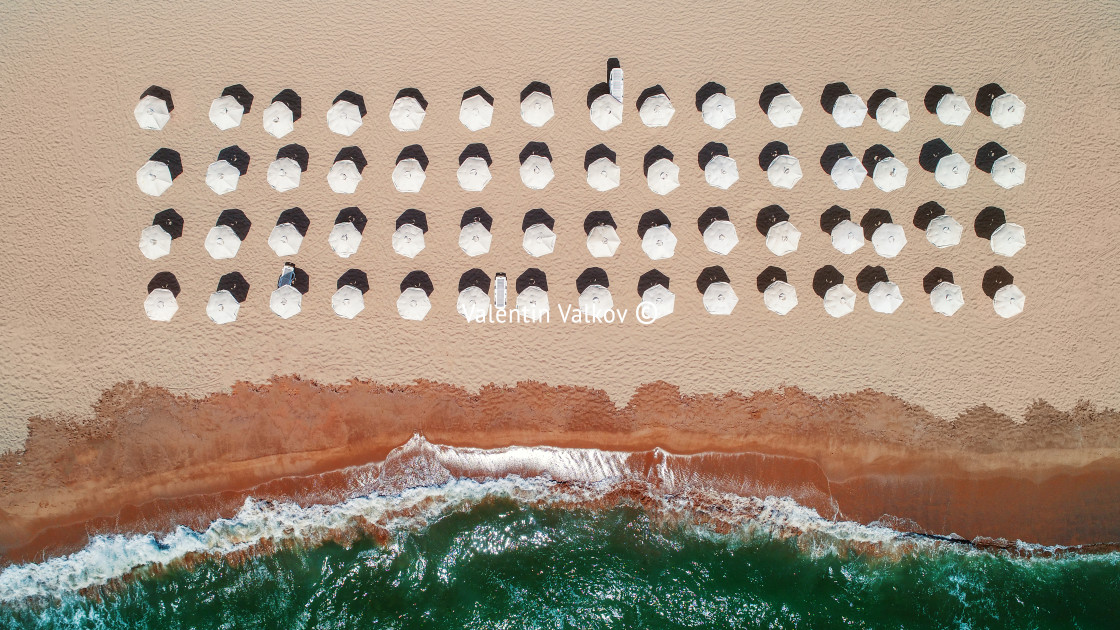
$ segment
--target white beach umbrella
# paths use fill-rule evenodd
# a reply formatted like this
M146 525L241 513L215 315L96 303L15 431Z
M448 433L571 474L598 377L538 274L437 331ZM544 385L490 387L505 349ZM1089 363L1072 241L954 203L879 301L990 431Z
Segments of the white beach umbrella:
M775 127L780 128L791 127L797 125L803 112L803 107L795 98L791 93L785 93L777 96L772 100L767 110L768 118Z
M711 158L705 168L705 179L710 186L726 190L733 184L739 180L739 174L737 169L737 165L734 159L727 156L717 155Z
M523 240L523 249L532 256L539 257L553 253L555 248L556 236L554 232L546 225L542 223L538 223L530 226L524 231Z
M832 115L836 124L843 128L849 128L858 127L862 125L867 114L867 107L862 98L855 94L850 93L841 96L837 99L833 107Z
M1025 295L1015 284L1010 284L1002 287L996 291L993 297L993 307L997 314L1004 318L1009 318L1019 314L1023 311L1025 304Z
M951 316L957 312L964 304L963 293L961 287L955 284L948 282L941 282L930 292L930 302L934 311L947 316Z
M206 312L210 320L217 324L223 324L230 323L236 320L239 312L240 304L228 290L220 290L212 293L209 298L207 303Z
M294 159L285 157L277 159L270 163L267 173L267 180L270 186L278 192L285 192L299 186L302 172L300 165Z
M885 258L894 258L899 254L907 242L906 236L902 226L894 223L883 223L873 232L871 240L876 253Z
M240 171L226 160L219 160L210 164L206 172L205 181L208 187L219 196L236 190L240 175Z
M767 233L766 240L766 246L773 253L778 256L784 256L797 250L801 233L793 224L788 221L781 221L770 227Z
M834 164L831 173L832 180L838 189L843 190L849 190L858 189L862 184L867 174L867 172L860 160L853 156L848 156L840 159Z
M645 290L642 295L642 300L638 308L642 309L640 318L646 322L654 321L673 313L675 306L675 294L660 283Z
M850 288L842 283L831 287L826 291L823 300L823 305L826 312L831 316L837 318L842 317L854 311L857 294Z
M431 303L429 298L424 290L416 287L411 287L404 290L400 295L397 301L397 307L398 313L403 319L415 321L419 321L423 320L431 308Z
M548 314L549 304L547 292L539 287L535 286L529 286L518 294L516 301L516 309L522 318L532 321L538 321L543 318Z
M339 100L329 108L326 115L328 127L332 132L345 136L350 136L360 128L363 122L359 106L347 100Z
M780 155L772 160L767 170L767 177L772 186L787 189L792 189L795 184L802 178L803 174L798 159L789 155Z
M294 130L294 115L291 109L284 103L279 100L270 104L263 112L262 118L265 131L275 138L282 138L290 133Z
M703 297L703 304L705 309L709 314L716 315L730 315L738 302L738 298L730 284L726 282L714 282L705 291Z
M364 296L361 290L354 286L350 285L344 285L336 291L332 298L332 307L335 313L342 318L351 319L355 318L364 308Z
M589 186L598 191L607 191L618 187L620 183L620 167L607 157L603 157L594 161L588 166L587 173L587 182Z
M592 284L584 289L578 300L579 308L586 316L593 317L603 317L605 313L613 309L613 298L608 288L598 284Z
M350 194L354 193L358 184L362 180L362 176L358 169L356 164L351 160L341 160L334 163L328 173L327 178L328 184L334 193L346 194Z
M460 165L457 171L457 178L462 189L469 191L482 191L491 179L491 174L486 160L480 157L469 157Z
M735 226L730 221L722 220L718 220L713 222L703 231L703 240L708 250L714 253L725 255L729 254L739 241Z
M546 157L539 155L529 155L521 165L519 170L521 179L524 185L529 188L535 190L539 190L545 188L550 181L554 178L554 173L551 161Z
M962 126L970 115L971 111L966 98L951 92L941 97L936 107L936 112L939 119L943 124L957 126Z
M879 161L875 166L872 178L875 185L881 190L885 192L891 192L905 186L908 173L908 169L902 161L895 157L888 157Z
M480 222L475 221L468 224L462 227L459 238L459 245L463 252L472 257L488 253L490 249L492 238L491 232Z
M284 257L293 256L297 254L300 248L304 237L299 231L293 223L284 223L275 226L270 234L268 241L269 247L280 257Z
M335 224L328 238L328 242L332 250L339 256L343 258L347 258L357 252L362 239L362 234L351 221L344 221Z
M216 225L209 230L204 242L204 246L213 259L219 260L234 258L237 254L242 243L241 239L231 227L227 225Z
M639 115L643 123L648 127L664 127L668 125L675 112L675 109L666 94L660 93L648 97L643 103L639 111Z
M796 306L798 302L795 288L786 282L780 281L775 281L770 284L764 292L764 303L768 309L780 315L786 315Z
M140 99L134 109L134 116L141 129L150 130L161 130L166 125L170 118L170 113L166 101L153 95L147 95Z
M403 96L394 101L389 114L391 124L398 130L403 132L416 131L420 129L426 114L425 109L415 97Z
M1010 257L1013 256L1025 246L1026 242L1024 228L1020 225L1012 223L1004 223L997 228L991 235L991 248L994 254Z
M459 293L456 308L457 312L469 321L478 321L486 316L490 307L490 300L488 295L477 286L469 286Z
M296 288L291 285L283 285L274 290L271 294L270 301L270 309L277 315L283 319L288 319L301 312L302 302L302 294Z
M406 222L396 229L392 237L392 245L395 252L401 255L409 258L413 258L421 251L425 248L425 239L423 230L415 225Z
M408 158L397 163L392 174L392 181L397 191L401 192L412 193L419 192L426 178L426 174L419 161L413 158Z
M595 99L591 104L590 113L590 118L593 124L602 131L607 131L619 125L622 121L623 111L624 107L622 103L609 94L604 94Z
M221 130L227 130L235 127L240 126L244 112L244 107L231 95L224 95L213 100L209 112L209 118L212 123Z
M672 232L669 225L660 225L649 228L645 233L643 237L642 246L643 250L651 260L658 260L670 258L674 255L677 238Z
M1004 93L994 99L992 103L990 115L993 122L1002 128L1007 128L1021 124L1024 118L1026 105L1016 95L1009 93Z
M607 225L600 225L592 228L588 233L586 244L589 251L593 257L600 258L608 258L614 256L620 244L620 239L614 227Z
M722 129L736 117L735 101L724 93L715 93L708 97L702 105L702 118L705 123L714 128L718 129Z
M649 168L647 172L647 183L651 191L661 195L666 195L679 187L679 167L673 162L667 158L661 158L654 162Z
M174 295L170 290L163 288L156 288L149 293L144 303L145 312L151 321L156 321L165 322L170 321L178 309L177 301Z
M144 193L153 196L160 196L172 185L173 180L170 169L166 163L153 160L149 160L137 171L136 179L139 189Z
M895 283L888 281L880 281L875 284L868 293L868 301L869 305L874 311L886 314L894 313L903 301L899 288Z
M991 173L993 181L1003 188L1009 189L1024 183L1027 165L1014 155L1008 154L997 159L993 164Z
M553 99L548 95L539 91L534 91L528 95L522 100L520 108L522 120L533 127L541 127L554 117L555 113Z
M876 120L880 127L887 131L896 132L900 131L907 123L910 119L910 114L907 101L897 97L888 97L882 101L876 110Z
M959 188L965 185L970 171L970 165L964 157L957 153L953 153L940 159L935 168L935 180L943 187L949 189L954 189Z
M835 226L831 233L831 238L833 246L839 251L844 254L851 254L863 247L865 243L865 240L862 228L857 224L850 220L844 220Z
M150 260L154 260L169 254L173 238L161 225L150 225L142 230L139 242L139 247L143 255Z
M926 229L926 237L928 241L936 247L943 248L954 246L959 244L963 233L963 227L954 219L948 215L941 215L931 220Z
M478 131L491 125L494 108L487 100L480 95L477 94L462 100L460 110L459 119L461 123L471 131Z

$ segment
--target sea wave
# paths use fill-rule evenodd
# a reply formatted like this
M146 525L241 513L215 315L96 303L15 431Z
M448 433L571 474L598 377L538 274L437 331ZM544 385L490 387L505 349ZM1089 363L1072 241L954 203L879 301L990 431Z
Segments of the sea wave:
M628 503L638 505L658 517L688 524L711 536L765 536L795 538L804 551L816 555L868 549L890 555L948 547L969 549L954 537L918 536L878 524L866 525L829 516L746 476L725 474L727 454L674 455L660 450L638 453L542 447L513 447L489 450L435 445L416 435L409 442L393 451L384 461L349 470L350 487L345 500L329 505L247 499L234 517L215 520L202 532L182 526L162 535L97 535L78 552L40 562L11 565L0 572L0 601L12 602L58 597L110 583L145 569L176 564L197 555L220 556L254 551L264 543L313 544L375 527L390 534L420 529L447 514L496 498L552 507L595 508ZM1018 543L1021 550L1029 552L1054 551L1050 548Z

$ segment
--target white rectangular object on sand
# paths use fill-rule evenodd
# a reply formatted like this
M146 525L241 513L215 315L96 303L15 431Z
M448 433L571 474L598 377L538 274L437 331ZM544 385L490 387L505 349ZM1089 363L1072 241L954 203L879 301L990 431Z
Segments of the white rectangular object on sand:
M609 80L609 91L612 97L613 97L620 102L623 102L623 72L621 68L613 68L610 73Z
M506 286L507 282L505 274L500 272L495 275L495 307L499 309L506 309Z

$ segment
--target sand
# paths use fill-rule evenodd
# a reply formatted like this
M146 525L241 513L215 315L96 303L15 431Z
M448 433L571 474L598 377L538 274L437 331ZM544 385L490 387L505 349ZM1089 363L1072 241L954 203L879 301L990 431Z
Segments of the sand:
M22 449L32 416L55 421L91 418L102 393L125 381L142 381L177 394L201 396L286 373L335 384L355 377L387 385L427 379L474 391L526 381L599 389L618 408L644 384L664 380L688 394L765 391L785 384L819 397L870 389L923 409L944 424L982 406L999 426L1026 419L1038 401L1066 413L1085 400L1103 410L1120 405L1120 337L1113 333L1120 283L1110 264L1120 233L1113 206L1120 175L1097 162L1120 141L1117 113L1108 105L1119 87L1117 9L1108 3L1020 6L1003 3L876 7L792 3L765 7L636 2L605 15L600 4L443 6L418 13L412 4L334 13L320 5L245 2L231 19L222 4L164 7L3 5L0 9L0 132L8 158L1 178L0 282L0 450ZM474 266L515 276L531 265L547 272L553 305L576 302L575 276L592 264L607 269L617 306L634 310L638 275L654 267L671 276L677 312L652 326L564 324L529 326L467 324L454 310L458 275ZM1030 165L1026 185L1005 191L976 169L965 188L944 191L916 163L921 144L938 136L970 159L980 145L995 139ZM840 268L851 286L863 266L883 264L907 300L891 317L871 312L862 296L856 314L834 321L811 290L812 272L826 263ZM282 266L265 241L279 211L298 204L312 220L296 263L312 277L303 313L285 322L269 312L266 298ZM972 99L977 88L996 80L1030 107L1024 125L1004 131L976 112L963 128L943 126L920 105L928 86L943 82ZM820 213L834 203L860 216L872 207L888 209L911 241L897 259L883 260L868 246L850 257L837 253L817 226ZM907 187L887 195L868 182L858 191L838 191L817 164L822 149L843 141L856 153L882 141L911 167ZM870 119L859 129L839 129L817 103L824 84L842 80L863 97L885 86L909 100L913 119L899 135L883 131ZM607 56L619 57L626 73L627 108L622 126L602 133L588 122L585 93L603 78ZM997 258L970 230L973 217L986 205L998 205L1027 230L1028 246L1012 259ZM780 259L769 254L753 225L757 210L774 202L783 205L804 234L799 252ZM241 208L254 223L237 259L214 262L201 245L221 209ZM253 286L237 324L218 327L205 318L205 302L222 273L240 270ZM967 228L961 246L937 252L910 223L917 205L936 199ZM998 318L980 288L983 272L996 263L1005 266L1028 296L1027 310L1012 321ZM147 197L135 187L135 171L160 146L180 151L185 172L162 198ZM723 264L741 299L732 317L708 317L693 284L701 268ZM771 188L757 165L758 151L770 140L783 140L801 160L806 176L792 191ZM640 251L637 217L653 207L666 211L680 240L675 258L653 263ZM144 260L135 243L154 213L174 206L187 222L169 257ZM307 147L311 165L300 188L280 195L267 186L264 172L278 149L291 141ZM433 310L423 323L401 321L393 308L401 277L415 268L432 274ZM203 184L204 168L231 143L244 148L253 159L236 192L219 198ZM705 251L694 220L713 204L727 207L743 241L729 257ZM168 325L147 321L142 306L146 283L158 271L173 271L181 284L180 311ZM222 133L207 121L208 104L226 85L241 82L256 96L242 127ZM369 220L360 252L348 260L333 255L326 241L334 215L349 204L362 207ZM614 213L624 244L610 261L592 259L583 244L582 217L601 208ZM460 214L479 204L495 216L492 253L470 260L456 246ZM280 89L294 88L303 98L303 118L283 141L263 133L259 112ZM763 85L783 81L807 110L797 128L775 130L756 103ZM920 282L933 266L948 267L964 290L966 305L951 319L932 312ZM461 192L454 178L456 157L472 141L488 144L495 177L483 193ZM786 318L766 311L754 277L772 263L786 269L802 303ZM596 193L584 183L583 152L603 141L618 153L624 185L610 193ZM664 198L649 192L641 173L642 155L659 143L676 153L682 187ZM710 140L727 144L743 178L727 192L706 186L695 153ZM356 143L370 162L356 195L334 195L324 180L336 151ZM366 310L351 322L329 309L336 277L353 266L370 273ZM517 177L517 154L529 140L549 143L557 177L544 191L528 191ZM722 131L705 126L693 105L695 90L716 80L736 99L739 118ZM388 178L399 150L418 142L432 161L422 193L397 194ZM412 261L389 249L394 220L407 207L428 213L428 248ZM534 260L521 250L521 216L539 206L556 218L557 253ZM328 132L324 112L344 88L363 93L370 114L351 139ZM162 132L141 131L131 115L139 94L153 82L171 90L176 106ZM419 87L431 105L421 131L406 134L391 128L387 112L398 89ZM543 129L532 129L518 118L518 93L534 79L550 84L558 113ZM456 119L461 92L478 84L495 97L494 126L472 134ZM642 127L633 103L642 88L662 84L678 111L667 129Z

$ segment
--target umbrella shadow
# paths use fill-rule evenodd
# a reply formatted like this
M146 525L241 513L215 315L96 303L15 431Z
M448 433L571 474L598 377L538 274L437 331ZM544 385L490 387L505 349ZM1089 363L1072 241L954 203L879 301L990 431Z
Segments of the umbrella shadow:
M668 96L662 85L658 84L645 89L640 94L636 102L636 107L639 111L646 100L651 97L659 95L663 95Z
M536 155L544 157L550 162L553 160L552 155L546 143L537 141L531 141L526 144L519 155L519 163L524 164L525 160L532 155Z
M861 162L867 172L873 174L876 165L884 159L894 157L894 153L884 145L880 144L874 144L865 151Z
M232 229L237 236L241 241L245 241L251 227L251 222L242 210L234 208L223 210L220 214L215 224L217 226L227 226Z
M639 238L644 238L646 232L651 228L663 225L667 226L671 228L671 222L666 214L659 209L653 209L644 213L639 220L637 229Z
M301 236L305 236L310 225L310 221L305 212L299 207L292 207L281 212L275 224L280 225L287 223L292 224Z
M759 98L759 105L763 113L767 113L772 102L778 96L789 93L789 91L781 82L770 84L764 87Z
M771 228L778 223L789 220L790 216L780 205L775 204L771 204L759 210L756 219L756 228L761 235L767 236ZM829 234L832 231L828 230Z
M870 240L875 231L884 224L893 223L890 213L884 209L872 208L867 211L859 223L862 228L866 239Z
M224 160L237 169L242 176L246 174L250 161L250 155L237 145L232 145L220 150L216 159L220 161Z
M340 149L335 158L334 162L349 160L354 163L359 173L362 173L367 165L367 161L361 149L356 146L348 146Z
M167 271L163 271L155 274L149 282L147 286L147 294L157 289L165 289L171 292L175 298L180 294L180 285L175 275L171 272Z
M928 141L923 145L919 155L919 163L922 168L928 172L935 173L938 162L943 158L948 156L953 153L952 149L940 138L936 138Z
M836 101L842 96L852 93L848 86L843 82L836 82L825 85L820 98L820 103L825 112L831 115L833 111Z
M761 170L767 171L772 163L778 156L790 154L788 145L780 141L771 141L763 147L760 152L758 160Z
M309 276L307 272L291 263L287 263L293 265L293 277L292 286L302 294L307 294L309 290Z
M250 285L241 273L237 271L233 271L220 277L215 291L228 291L238 303L243 303L247 298Z
M1002 266L995 266L985 271L982 282L982 290L990 299L994 299L996 292L1003 287L1014 283L1014 278L1012 274Z
M661 159L666 159L673 162L674 154L662 145L657 145L649 150L644 156L643 165L643 175L648 176L648 169L656 162Z
M401 150L397 157L395 165L407 159L415 159L420 165L425 172L429 162L422 146L418 144L413 144L405 147Z
M293 122L297 121L301 118L302 112L302 98L293 90L288 88L283 90L273 97L272 103L280 102L286 105L291 111L293 115Z
M520 92L520 101L524 101L530 95L535 92L539 92L551 98L552 96L551 90L549 85L540 81L532 81Z
M517 278L515 282L515 289L517 293L521 293L531 286L535 286L547 292L548 290L547 278L545 272L538 268L528 268L521 274Z
M1007 222L1005 212L1000 208L993 206L988 206L979 212L974 221L974 231L977 236L986 240L990 240L994 231Z
M979 88L975 100L975 107L977 111L986 116L990 117L992 104L996 98L1007 92L997 83L989 83Z
M698 153L698 163L701 170L706 169L707 165L714 157L719 156L729 157L729 153L727 145L717 142L709 142L700 149Z
M923 289L927 294L931 294L934 288L943 282L954 283L954 277L951 271L942 267L935 267L923 277Z
M462 100L466 100L475 96L481 96L489 105L493 106L494 102L494 98L481 86L477 86L467 90L463 93Z
M604 144L598 144L585 152L585 160L584 165L585 171L589 169L590 165L597 160L605 157L613 163L617 164L617 154Z
M892 90L884 88L875 90L869 98L867 102L868 113L873 119L877 119L877 110L886 99L897 97L897 93Z
M931 114L936 114L936 109L939 102L944 96L954 93L951 87L943 85L933 85L927 92L924 97L924 105L927 111Z
M609 289L609 281L607 273L602 267L588 267L576 278L576 284L577 292L581 294L590 286L595 285L599 285Z
M486 272L479 268L472 268L461 275L458 285L458 291L461 292L470 287L477 287L485 293L489 294L491 283L491 278Z
M361 117L365 118L367 111L365 102L363 96L350 90L344 90L337 95L332 102L332 105L336 104L341 101L345 101L357 106Z
M533 225L539 224L543 224L551 230L553 230L555 225L555 219L549 215L546 211L540 208L536 208L526 212L523 219L522 230L524 231Z
M695 103L697 111L703 111L703 104L712 96L716 94L722 94L726 95L726 88L721 84L714 82L709 82L705 84L696 92Z
M465 211L461 217L460 227L466 227L469 223L477 222L481 223L486 230L491 230L493 219L482 207L475 207Z
M981 170L986 173L991 173L996 160L1007 155L1008 151L997 142L992 141L981 146L977 151L975 159L975 165Z
M825 173L831 175L833 167L841 158L850 157L853 155L845 143L836 143L827 146L822 153L819 161L821 166Z
M602 96L610 94L608 82L602 82L594 85L588 90L586 103L589 110L590 110L594 101Z
M947 214L946 210L937 201L929 201L919 205L914 215L913 222L914 226L923 231L927 230L929 225L934 218Z
M825 265L817 270L814 274L812 286L815 294L824 299L827 292L830 288L844 283L845 276L835 267L831 265Z
M701 294L705 293L710 286L715 283L721 282L730 284L730 279L723 267L718 266L710 266L703 269L698 276L696 282L696 287Z
M605 225L617 229L617 225L610 212L604 210L588 212L584 222L584 228L585 234L589 234L591 230L598 226Z
M344 272L338 279L336 283L336 289L340 289L344 286L352 286L358 289L364 294L368 292L369 288L369 283L367 274L363 271L355 268L351 268Z
M249 114L250 112L254 97L241 83L228 86L221 92L221 96L232 96L243 108L243 114Z
M489 151L485 144L481 143L473 143L466 146L459 156L458 160L460 167L467 159L475 157L483 159L486 163L488 167L492 165L492 160Z
M788 282L788 276L784 269L774 266L767 266L757 277L756 281L757 289L760 293L764 293L769 286L775 282Z
M878 282L889 282L889 278L885 269L881 266L866 266L857 274L856 281L857 287L861 292L868 293Z
M850 211L837 205L830 206L830 208L823 212L820 218L820 226L822 231L830 235L837 225L846 220L851 220L852 216Z
M184 224L184 218L172 208L168 208L155 214L152 221L152 225L159 225L174 239L181 238Z
M697 219L697 227L702 235L715 221L730 221L729 213L723 206L713 206L706 209Z
M306 148L299 144L293 143L284 146L279 149L276 155L276 159L281 159L286 158L294 160L299 166L302 172L306 172L308 167L309 159L309 154Z
M668 276L656 269L651 269L640 276L637 283L637 292L640 298L646 291L654 286L660 285L669 290L669 284L670 280Z
M395 229L399 229L403 225L410 224L415 226L425 233L428 231L428 226L425 213L416 209L406 209L396 220L395 225Z
M606 65L607 69L607 76L609 81L610 74L613 70L621 68L620 60L616 57L612 57L607 59Z
M341 209L334 222L336 225L345 222L351 222L359 233L363 233L367 223L367 218L358 207L352 206Z
M174 109L174 105L170 91L160 86L152 85L143 91L140 97L142 99L148 96L153 96L165 101L169 114Z
M173 180L177 178L183 171L182 161L179 152L169 148L159 148L148 160L164 163L168 168Z
M409 288L421 288L429 297L434 290L434 286L428 274L421 270L415 270L408 273L401 282L399 288L402 293Z
M428 103L419 90L415 88L404 88L399 90L394 100L394 101L401 98L413 98L419 103L422 109L426 111Z

